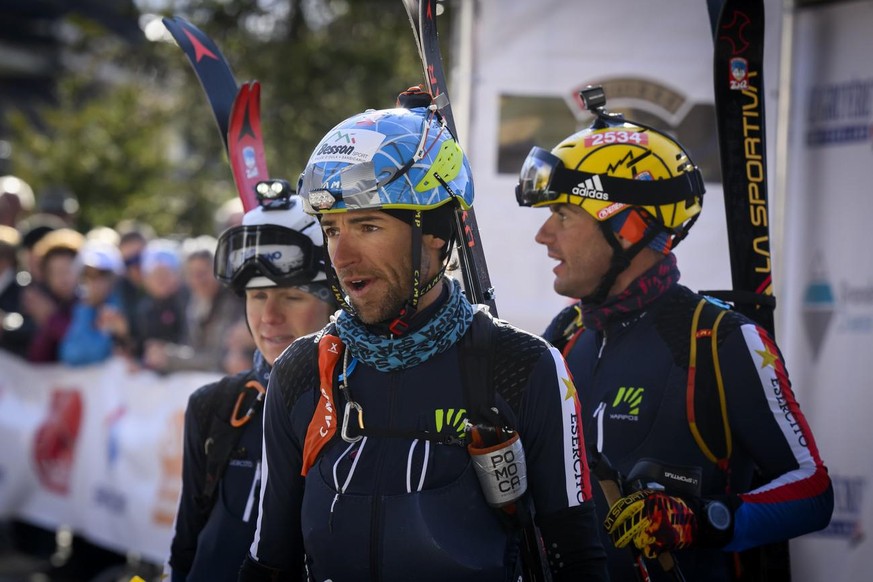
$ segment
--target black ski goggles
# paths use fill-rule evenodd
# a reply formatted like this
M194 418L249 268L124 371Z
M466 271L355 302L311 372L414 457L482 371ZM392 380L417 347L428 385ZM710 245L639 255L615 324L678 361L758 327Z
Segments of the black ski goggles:
M323 260L318 249L309 237L289 228L269 225L247 225L235 227L226 231L220 236L215 255L214 271L217 279L238 291L242 291L250 279L257 276L262 276L271 280L278 286L293 286L311 282L323 268Z
M632 180L568 169L559 158L550 152L538 147L533 147L522 166L516 191L516 199L520 206L535 206L558 202L571 203L570 195L586 199L640 206L669 204L683 202L702 195L705 190L702 177L698 169L665 179L653 180Z

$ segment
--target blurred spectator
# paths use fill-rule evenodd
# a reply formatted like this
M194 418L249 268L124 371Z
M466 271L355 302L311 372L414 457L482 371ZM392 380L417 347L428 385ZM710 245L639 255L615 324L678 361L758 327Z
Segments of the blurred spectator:
M184 344L167 342L155 339L146 340L143 356L143 365L157 371L166 372L186 370L221 371L225 348L225 338L234 324L242 322L244 317L244 303L231 289L220 284L213 274L214 253L217 242L213 237L204 236L186 241L184 248L185 253L184 272L185 282L190 293L185 314L186 318L187 340ZM251 356L243 369L251 368Z
M121 255L117 247L98 240L85 242L80 251L76 263L80 286L79 300L73 307L71 322L61 342L59 353L61 361L69 365L85 365L99 362L111 357L115 343L123 346L129 336L129 326L120 309L120 300L113 291L116 280L123 270Z
M40 315L33 317L38 322L36 332L27 352L27 359L33 362L57 362L59 347L70 323L78 284L75 260L86 238L73 229L63 228L48 233L34 246L33 253L43 274L43 284L31 284L25 291L25 307L29 314L42 310L46 304L52 307L48 315Z
M34 204L34 196L31 187L24 181L14 176L0 176L0 225L16 227L19 222L33 210Z
M21 238L17 230L8 226L0 225L0 348L24 358L36 327L32 320L26 314L22 304L23 298L23 287L17 278L18 270L17 254Z
M136 324L136 312L138 304L146 298L141 269L141 261L142 253L147 243L155 238L155 231L150 225L136 220L128 219L118 223L115 228L120 237L118 244L124 263L124 273L118 284L118 289L126 318L131 327L131 336L140 337Z
M43 279L38 263L33 257L33 248L45 235L54 230L66 227L64 221L53 215L37 213L20 222L17 227L21 235L21 246L20 251L22 272L27 274L29 278L24 284L34 281L39 282Z
M237 196L228 200L220 206L214 213L213 217L215 232L217 236L229 228L241 225L245 211L241 199Z
M95 226L85 234L86 240L101 240L117 247L120 246L120 234L114 229L107 226Z
M38 212L53 215L60 218L69 226L75 225L78 216L79 206L78 200L74 192L64 185L55 184L45 187L41 192L37 202L37 206Z
M233 325L227 334L224 343L225 351L223 361L223 370L226 375L234 375L252 368L254 353L256 349L256 345L250 331L246 320L242 320Z
M183 285L179 244L168 239L155 239L147 244L142 253L141 268L146 296L137 306L135 321L135 354L141 358L148 340L159 340L169 343L182 344L187 341L185 311L189 296Z

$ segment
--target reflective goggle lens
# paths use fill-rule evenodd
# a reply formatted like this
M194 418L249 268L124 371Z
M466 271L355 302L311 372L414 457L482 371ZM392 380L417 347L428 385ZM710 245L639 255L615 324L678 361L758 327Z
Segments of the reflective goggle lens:
M539 147L534 147L528 155L520 171L519 182L516 188L516 197L519 205L530 206L555 199L558 194L550 188L556 170L562 163L559 158Z

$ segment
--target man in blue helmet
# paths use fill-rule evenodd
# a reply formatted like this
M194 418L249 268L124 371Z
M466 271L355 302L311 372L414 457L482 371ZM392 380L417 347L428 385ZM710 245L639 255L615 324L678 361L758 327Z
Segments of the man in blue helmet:
M468 161L427 96L424 103L419 102L389 110L370 110L341 122L316 146L298 186L309 212L318 216L325 236L332 287L344 310L322 332L298 341L276 362L265 406L265 435L261 511L254 540L239 580L318 580L506 581L511 580L606 580L604 552L598 539L575 390L560 354L539 338L517 329L468 303L458 283L444 276L453 242L453 211L473 204L473 186Z
M272 181L272 186L284 186L259 199L261 205L245 214L242 225L228 229L220 237L215 255L215 277L245 298L246 320L257 348L251 369L198 389L189 399L185 420L182 491L169 560L171 581L235 580L254 533L258 512L258 481L260 474L262 432L261 411L269 374L276 359L297 338L320 329L336 306L325 280L322 252L323 236L316 220L303 212L301 202L282 181Z

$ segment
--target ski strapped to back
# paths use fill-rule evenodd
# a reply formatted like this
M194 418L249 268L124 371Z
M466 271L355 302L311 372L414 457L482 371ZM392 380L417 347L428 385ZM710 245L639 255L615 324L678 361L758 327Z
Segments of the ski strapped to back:
M259 85L255 82L238 87L231 68L215 43L197 27L181 17L164 17L162 21L190 62L209 102L222 140L226 148L237 190L246 212L257 206L254 186L257 181L268 179L262 137L260 130Z
M269 179L263 143L260 120L260 84L255 80L241 86L232 107L227 138L228 155L237 189L241 197L245 193L251 200L242 199L246 212L257 205L255 190L258 183Z
M434 102L452 134L457 141L458 136L446 87L446 79L442 62L436 23L436 0L403 0L413 31L423 67L428 90L434 98ZM458 256L462 271L464 287L471 302L487 305L493 315L497 316L495 294L489 275L475 214L473 208L464 211L459 206L456 210L455 232L456 238L459 242Z
M733 290L728 292L701 292L733 302L737 311L747 316L773 336L775 332L773 315L775 304L773 289L768 210L763 61L764 51L764 0L707 0L714 39L714 91L722 172ZM735 576L741 581L788 581L791 577L787 541L754 548L739 554Z
M770 245L767 186L763 62L764 40L764 0L708 0L711 17L714 23L714 91L722 174L733 291L713 295L733 302L737 310L752 319L770 333L774 333L773 311L775 306Z

